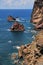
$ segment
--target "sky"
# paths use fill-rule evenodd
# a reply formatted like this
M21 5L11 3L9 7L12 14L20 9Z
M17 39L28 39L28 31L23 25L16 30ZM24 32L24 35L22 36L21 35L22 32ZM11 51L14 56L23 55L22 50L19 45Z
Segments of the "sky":
M34 2L34 0L0 0L0 9L32 9Z

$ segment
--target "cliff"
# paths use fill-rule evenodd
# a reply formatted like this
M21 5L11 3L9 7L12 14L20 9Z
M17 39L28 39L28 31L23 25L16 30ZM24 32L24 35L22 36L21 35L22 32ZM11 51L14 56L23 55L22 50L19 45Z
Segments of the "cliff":
M36 0L34 3L33 9L31 17L31 21L34 25L36 28L43 28L43 0Z
M43 65L43 31L40 32L36 35L35 40L30 44L25 45L27 46L23 45L22 45L18 51L18 56L20 59L23 58L22 64L20 65Z

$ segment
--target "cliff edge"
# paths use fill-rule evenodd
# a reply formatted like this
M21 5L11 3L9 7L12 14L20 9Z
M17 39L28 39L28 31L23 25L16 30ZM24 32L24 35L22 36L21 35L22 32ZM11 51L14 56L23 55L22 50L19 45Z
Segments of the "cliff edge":
M34 24L35 28L39 29L37 28L43 28L43 0L35 0L32 13L31 18L31 22Z

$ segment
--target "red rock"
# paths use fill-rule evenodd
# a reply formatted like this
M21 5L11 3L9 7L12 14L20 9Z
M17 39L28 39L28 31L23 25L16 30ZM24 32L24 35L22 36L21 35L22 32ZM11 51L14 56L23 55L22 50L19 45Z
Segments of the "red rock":
M24 31L24 25L19 23L19 22L16 21L12 27L11 26L11 31Z

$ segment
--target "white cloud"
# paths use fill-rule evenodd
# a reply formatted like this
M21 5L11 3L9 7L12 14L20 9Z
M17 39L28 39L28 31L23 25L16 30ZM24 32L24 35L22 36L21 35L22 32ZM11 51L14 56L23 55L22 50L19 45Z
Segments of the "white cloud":
M34 1L35 0L1 0L0 3L0 8L4 8L7 9L5 8L10 9L8 8L13 9L27 9L32 8Z

